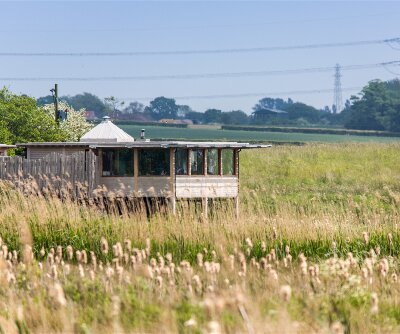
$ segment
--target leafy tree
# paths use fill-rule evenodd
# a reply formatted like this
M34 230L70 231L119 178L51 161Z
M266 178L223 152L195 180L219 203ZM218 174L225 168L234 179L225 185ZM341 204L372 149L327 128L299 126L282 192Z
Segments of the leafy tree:
M178 116L181 117L186 117L186 115L194 111L192 109L190 106L186 105L178 105Z
M150 102L150 105L145 108L145 113L147 113L151 115L154 119L159 120L164 118L171 119L175 119L177 118L178 110L178 105L176 105L176 103L175 99L167 98L163 97L158 97L154 99L154 100Z
M143 113L144 111L145 107L142 103L135 101L130 103L129 104L129 105L122 110L123 113L127 113L131 114L138 113Z
M247 114L244 112L240 110L234 110L236 111L224 112L222 113L221 120L223 124L243 125L247 124L249 119Z
M27 142L60 141L65 140L66 135L57 125L54 119L43 110L37 107L36 99L26 96L21 96L11 93L8 89L4 88L0 91L0 137L7 143Z
M90 111L94 111L96 116L100 118L106 114L106 106L102 100L97 96L90 93L85 92L82 94L78 94L74 96L63 98L61 99L66 101L73 109L78 110L85 109Z
M107 97L104 99L106 107L106 114L107 114L112 118L116 118L117 114L120 113L124 105L124 101L120 101L120 100L113 96L109 96L111 97Z
M375 130L400 131L400 81L396 79L391 81L383 82L379 80L374 80L368 83L368 85L364 87L358 96L351 96L351 106L344 111L347 117L346 118L345 127L354 129Z
M188 119L192 120L194 124L202 124L204 121L204 113L200 112L192 111L188 113L187 113L185 117Z
M59 110L65 111L67 115L66 119L60 122L60 128L64 135L66 141L77 141L87 132L92 128L92 124L87 122L85 116L85 109L76 110L66 103L61 101L59 104ZM47 114L54 119L55 111L54 104L48 104L40 108Z
M204 122L208 124L213 123L221 123L222 111L217 109L209 109L205 111L204 116Z
M84 109L94 111L96 116L100 118L106 114L106 106L104 102L100 98L95 95L90 93L85 92L82 94L78 94L74 96L63 96L59 97L59 101L65 101L69 105L76 110ZM37 106L42 106L53 103L53 97L50 95L38 98L37 101Z

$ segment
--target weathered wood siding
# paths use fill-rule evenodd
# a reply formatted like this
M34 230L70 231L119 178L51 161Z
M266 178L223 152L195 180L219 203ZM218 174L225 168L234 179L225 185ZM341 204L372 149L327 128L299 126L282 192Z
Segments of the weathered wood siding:
M43 147L37 146L39 147L28 147L27 150L27 159L41 159L45 157L51 153L56 153L63 154L69 156L85 150L84 148L80 147Z
M0 179L10 181L17 186L26 191L28 188L30 192L44 193L54 192L61 195L69 195L75 197L91 197L93 191L96 185L95 180L96 156L91 152L80 151L75 154L68 155L52 152L40 159L25 159L19 156L4 158L0 159Z
M149 197L169 197L172 195L170 191L170 177L137 177L136 179L133 177L100 177L98 182L100 186L105 186L108 192L113 192L117 196L126 196Z
M177 198L204 198L202 197L213 198L224 197L233 198L238 195L238 180L237 176L176 176L176 180L175 189Z

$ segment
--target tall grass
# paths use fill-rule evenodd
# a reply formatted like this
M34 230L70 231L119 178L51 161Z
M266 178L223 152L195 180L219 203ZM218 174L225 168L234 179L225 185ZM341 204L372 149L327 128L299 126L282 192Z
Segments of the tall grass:
M124 331L213 332L213 326L224 332L275 332L280 329L293 332L318 332L338 329L357 332L398 330L400 322L400 314L397 310L400 290L393 275L398 275L398 261L400 250L399 220L400 182L400 144L346 144L342 145L310 145L299 147L275 147L271 149L242 152L240 164L241 216L235 220L233 203L217 204L206 220L194 205L179 204L177 216L161 213L148 217L144 214L120 210L110 214L95 206L77 204L67 199L27 196L4 185L0 186L0 235L9 252L17 249L19 258L23 258L28 244L36 260L30 265L22 268L15 259L3 266L0 253L0 276L7 281L0 290L0 302L10 306L15 295L26 315L18 320L18 308L11 307L15 314L0 314L0 327L7 332L3 319L12 319L20 331L67 331L84 332L88 330ZM147 267L132 269L123 257L112 254L112 245L130 240L131 248L125 251L130 257L132 249L147 250L148 256L142 264L150 264L153 257L157 263L169 253L180 272L169 284L161 273L157 276L160 264L153 268L153 277L146 277ZM66 247L92 254L105 269L108 262L115 270L111 285L104 268L102 272L95 271L96 278L89 279L93 265L90 259L86 265L75 255L68 260ZM60 275L54 279L48 257L58 247L63 250L62 260L55 268L61 273L66 262L71 265L73 276ZM53 293L45 285L57 282L61 284L68 307L56 305L52 314ZM199 252L205 261L221 264L220 270L215 276L199 265ZM379 294L379 311L369 315L374 292ZM305 255L308 267L320 266L320 274L303 273ZM102 249L101 238L106 238L111 247L106 254ZM290 301L281 303L287 294L286 284L293 290ZM120 281L117 274L118 266L125 268L126 276ZM363 268L373 261L372 270L365 279ZM346 260L350 251L357 264L348 266ZM41 316L29 306L31 302L44 311ZM382 273L381 266L387 259L390 271ZM288 246L293 264L286 267ZM230 270L230 255L235 259L235 270ZM197 287L196 273L200 278L203 287ZM9 272L15 275L15 280L7 280ZM163 277L164 283L160 289L158 276ZM191 318L195 319L196 326L188 323ZM43 264L39 273L37 260ZM189 269L189 282L184 274Z

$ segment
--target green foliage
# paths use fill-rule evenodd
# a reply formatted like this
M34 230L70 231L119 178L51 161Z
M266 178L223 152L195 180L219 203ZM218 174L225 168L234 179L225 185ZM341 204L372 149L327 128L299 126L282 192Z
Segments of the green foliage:
M352 96L352 105L343 112L346 118L345 121L345 127L353 129L382 130L397 132L400 132L400 80L398 79L384 82L377 80L372 81L361 90L360 97Z
M24 95L19 96L12 93L5 88L0 91L0 139L5 141L6 143L27 142L60 141L65 140L65 133L59 129L53 118L42 110L38 109L34 99Z
M165 118L169 119L173 119L177 118L178 110L179 108L177 104L176 106L176 101L173 99L162 97L158 97L149 103L151 104L145 108L145 113L146 113L150 114L153 118L157 120Z

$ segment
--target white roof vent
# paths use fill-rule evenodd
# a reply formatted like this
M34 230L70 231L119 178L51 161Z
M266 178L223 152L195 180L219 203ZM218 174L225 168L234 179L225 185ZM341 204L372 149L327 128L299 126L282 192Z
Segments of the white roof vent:
M81 137L80 142L102 143L129 142L134 142L134 138L117 126L111 122L110 117L106 116L103 117L103 121L88 132L83 136Z

